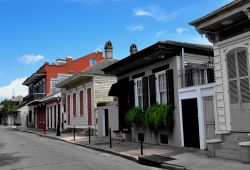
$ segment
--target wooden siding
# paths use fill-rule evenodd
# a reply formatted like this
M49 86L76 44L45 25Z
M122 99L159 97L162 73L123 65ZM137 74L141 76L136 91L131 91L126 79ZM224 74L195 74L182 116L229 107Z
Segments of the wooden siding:
M112 101L113 99L113 97L112 96L108 96L108 93L112 85L113 84L117 82L117 78L113 76L95 76L94 79L94 104L93 102L95 109L98 102L107 101Z

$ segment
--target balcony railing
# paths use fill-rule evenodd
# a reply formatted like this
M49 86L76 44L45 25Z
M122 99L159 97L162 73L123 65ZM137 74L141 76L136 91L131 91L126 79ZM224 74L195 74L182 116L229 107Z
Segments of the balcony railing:
M179 80L180 88L203 85L215 82L214 73L214 66L213 61L209 61L209 62L201 64L189 64L185 66L185 69L179 70Z
M33 93L35 94L27 95L24 99L27 103L33 101L34 100L38 100L44 98L46 96L45 93Z

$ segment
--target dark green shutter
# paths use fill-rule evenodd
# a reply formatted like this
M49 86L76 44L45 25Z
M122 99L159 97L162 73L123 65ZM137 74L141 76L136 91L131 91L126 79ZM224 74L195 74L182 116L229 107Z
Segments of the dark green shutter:
M129 82L129 107L131 107L135 106L135 102L134 89L134 80L133 80Z
M148 77L143 77L142 80L143 96L143 110L146 110L147 109L149 104L148 99Z
M149 76L149 83L150 97L150 105L152 105L156 103L156 92L155 79L155 75L153 74Z
M167 87L166 85L167 89L167 104L172 104L174 107L174 83L173 74L173 70L171 69L172 70L167 70L166 73L166 79Z

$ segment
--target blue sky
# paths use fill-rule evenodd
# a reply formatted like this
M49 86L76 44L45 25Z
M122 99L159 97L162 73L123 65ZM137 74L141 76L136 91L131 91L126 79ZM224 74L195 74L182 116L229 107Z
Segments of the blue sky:
M222 6L232 0L0 0L0 16L1 20L0 29L0 55L1 59L0 74L0 99L9 96L15 86L15 94L25 94L27 90L20 86L20 83L38 69L45 61L54 62L56 58L64 58L67 56L71 56L75 59L92 52L103 49L103 44L108 40L112 41L114 49L114 57L120 59L129 55L129 47L132 43L136 43L139 50L144 48L160 40L164 40L168 39L196 43L209 43L206 39L201 37L188 23Z

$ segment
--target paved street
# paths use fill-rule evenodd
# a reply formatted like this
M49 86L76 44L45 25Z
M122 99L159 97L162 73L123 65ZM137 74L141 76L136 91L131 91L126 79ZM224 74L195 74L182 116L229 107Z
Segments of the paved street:
M31 170L52 170L56 169L65 170L75 170L79 169L84 170L95 170L99 169L104 170L119 170L117 169L126 170L131 169L135 170L154 169L159 169L157 168L149 167L138 164L135 162L127 160L123 158L108 154L99 152L82 147L63 142L42 137L32 134L21 132L14 129L10 129L2 127L0 127L0 170L20 169Z

